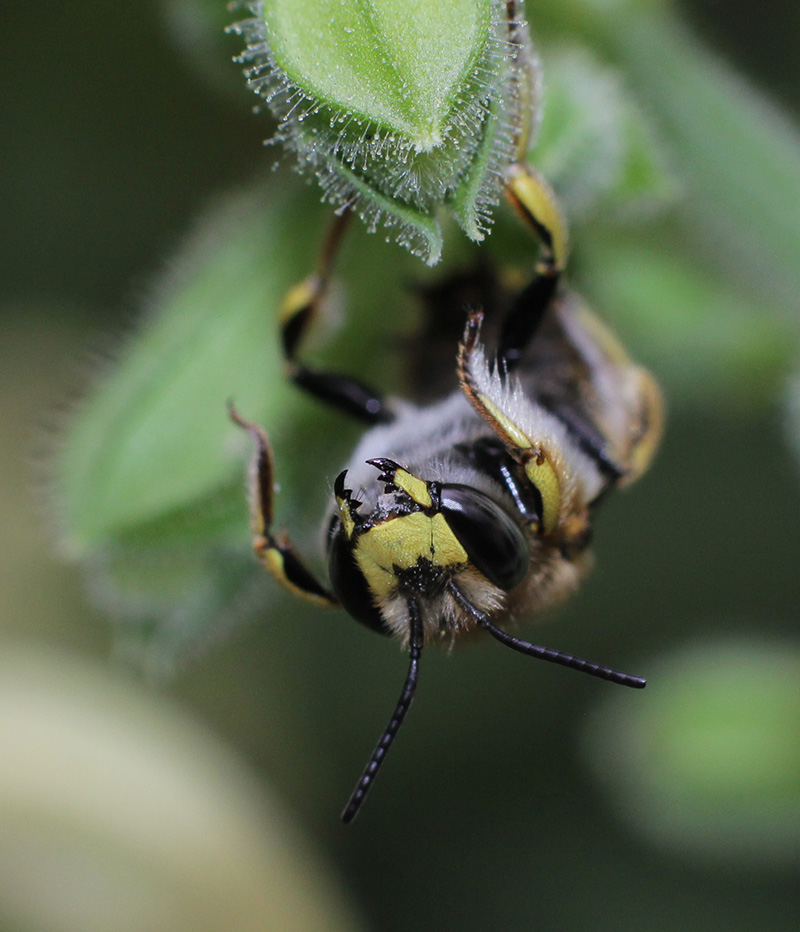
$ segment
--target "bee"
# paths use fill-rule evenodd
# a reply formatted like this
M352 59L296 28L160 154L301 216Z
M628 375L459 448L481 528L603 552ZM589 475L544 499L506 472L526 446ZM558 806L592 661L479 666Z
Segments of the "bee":
M230 407L231 418L252 436L256 448L251 468L251 507L256 555L268 570L293 592L324 606L341 607L364 625L400 641L409 650L409 667L397 706L341 816L346 823L355 817L407 713L416 690L422 647L483 630L510 649L629 687L643 688L646 680L520 639L508 627L555 604L574 590L589 568L593 516L610 490L630 484L646 470L661 435L662 407L659 389L649 373L631 361L614 335L561 280L567 253L566 230L552 192L532 168L516 163L507 170L505 194L540 241L539 257L530 283L504 301L462 310L462 336L453 340L453 390L423 404L383 396L352 378L308 369L297 358L298 345L324 294L345 217L337 219L318 274L289 292L282 314L283 347L292 380L312 394L370 425L344 470L335 479L325 538L329 584L320 581L300 558L286 535L273 532L274 469L267 434ZM458 282L446 290L450 304L459 292Z

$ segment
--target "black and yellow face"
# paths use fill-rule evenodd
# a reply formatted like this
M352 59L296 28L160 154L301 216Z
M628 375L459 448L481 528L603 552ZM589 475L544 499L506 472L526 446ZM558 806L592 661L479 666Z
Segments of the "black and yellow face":
M386 488L372 514L362 514L351 490L345 487L346 472L336 479L337 514L333 519L328 549L329 573L334 593L352 617L377 630L389 634L404 626L406 602L412 597L429 604L444 596L449 584L456 581L469 590L473 601L490 605L501 604L503 596L524 581L530 566L530 550L525 532L516 519L485 493L463 484L426 481L414 476L391 460L370 460L381 472L375 480ZM448 627L447 612L428 622L446 631Z

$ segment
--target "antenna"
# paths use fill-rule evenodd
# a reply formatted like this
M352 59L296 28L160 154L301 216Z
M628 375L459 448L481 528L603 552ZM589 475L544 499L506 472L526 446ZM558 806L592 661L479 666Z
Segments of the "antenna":
M418 603L410 597L407 603L409 612L410 665L403 689L392 716L381 737L341 816L343 823L350 823L357 815L365 797L404 719L413 699L417 684L419 663L424 638L423 625Z
M518 652L567 667L617 684L640 689L647 685L644 678L616 671L566 653L547 648L516 638L494 625L486 614L482 612L469 602L457 586L452 583L447 587L455 599L475 620L478 625L490 633L493 637L506 646Z

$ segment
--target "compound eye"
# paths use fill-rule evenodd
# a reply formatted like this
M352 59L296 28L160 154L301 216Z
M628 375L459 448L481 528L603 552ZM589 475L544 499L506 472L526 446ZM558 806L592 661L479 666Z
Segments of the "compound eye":
M492 583L505 591L511 590L523 580L529 568L530 558L527 542L522 531L509 514L486 495L469 486L454 484L446 484L441 487L441 510L449 526L467 553L471 563Z
M336 517L331 528L328 547L328 568L331 585L335 594L342 606L354 619L380 633L389 634L380 612L374 603L365 578L354 558L352 550L352 543L347 537L341 521Z

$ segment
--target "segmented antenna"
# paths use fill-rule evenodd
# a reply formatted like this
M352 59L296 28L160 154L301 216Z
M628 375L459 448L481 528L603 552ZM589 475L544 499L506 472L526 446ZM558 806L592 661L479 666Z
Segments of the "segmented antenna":
M404 687L393 714L349 800L341 816L343 823L350 823L357 815L368 791L402 723L414 697L418 679L418 670L423 641L423 624L417 601L409 598L408 602L410 633L410 664Z
M469 602L457 586L451 583L448 588L455 599L475 620L478 625L486 630L496 639L506 646L521 653L564 666L617 684L640 689L647 685L644 678L616 671L566 653L547 648L516 638L494 625L486 614L482 612Z

